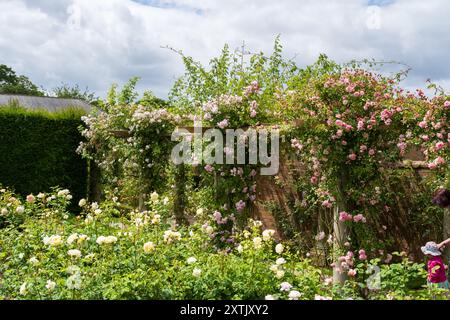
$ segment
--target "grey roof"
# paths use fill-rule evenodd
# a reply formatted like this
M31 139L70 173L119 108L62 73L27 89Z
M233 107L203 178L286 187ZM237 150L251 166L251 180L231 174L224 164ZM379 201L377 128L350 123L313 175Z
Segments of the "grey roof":
M0 106L8 104L16 100L20 106L31 109L43 108L51 112L53 112L63 108L71 107L75 107L80 108L86 110L86 112L90 112L91 108L90 104L84 101L76 99L70 99L50 97L28 96L22 95L4 94L0 94Z

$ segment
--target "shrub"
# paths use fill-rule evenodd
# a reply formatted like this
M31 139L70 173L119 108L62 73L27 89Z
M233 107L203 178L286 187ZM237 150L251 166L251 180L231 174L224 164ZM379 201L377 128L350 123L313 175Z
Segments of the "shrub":
M177 227L173 220L168 198L152 193L151 200L147 203L148 211L131 211L118 201L117 197L105 200L102 204L90 203L83 199L79 203L83 213L73 218L66 209L71 200L69 191L57 189L50 193L42 193L25 201L4 188L0 192L0 217L7 222L7 227L0 230L0 245L3 249L0 255L0 299L309 299L339 299L384 298L401 299L430 298L430 292L411 287L411 281L418 279L424 283L422 266L407 261L381 266L381 288L364 297L359 290L365 283L364 274L370 274L366 262L357 263L357 277L348 281L344 287L332 286L329 268L314 267L309 260L287 244L274 240L274 230L263 230L261 221L249 220L246 228L241 232L235 234L230 248L222 249L216 247L214 239L218 229L214 227L212 210L204 208L204 214L209 217L204 224L194 224L189 227Z
M1 128L0 137L0 151L2 155L0 159L0 184L14 188L20 194L25 195L42 191L50 191L51 187L58 186L71 189L76 200L85 197L87 189L87 165L76 152L81 136L77 129L81 122L80 117L84 112L78 109L67 109L56 113L52 113L42 110L30 110L12 105L0 107L0 124Z

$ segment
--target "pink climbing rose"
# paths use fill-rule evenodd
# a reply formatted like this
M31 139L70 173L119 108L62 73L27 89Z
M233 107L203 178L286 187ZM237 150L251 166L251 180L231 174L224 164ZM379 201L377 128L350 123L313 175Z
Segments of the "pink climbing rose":
M348 276L352 277L356 276L357 272L355 269L350 269L348 272Z
M229 124L227 119L222 120L221 122L217 123L218 127L222 129L226 128Z
M359 215L355 215L353 218L353 221L356 222L361 222L365 223L366 222L366 218L361 214L357 214Z
M350 214L344 211L343 211L339 213L339 220L344 222L347 221L351 221L353 220L353 216Z
M437 151L438 151L444 148L445 147L445 143L441 141L440 140L437 144L436 142L435 149Z
M236 210L239 212L243 211L246 205L244 201L241 200L235 204Z
M26 197L26 201L29 203L33 203L35 200L35 199L34 195L31 194Z

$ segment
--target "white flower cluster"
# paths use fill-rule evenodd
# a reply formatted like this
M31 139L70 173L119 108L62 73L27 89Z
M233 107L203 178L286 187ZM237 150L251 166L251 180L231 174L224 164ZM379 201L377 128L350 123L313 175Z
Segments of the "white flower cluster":
M87 235L83 234L72 233L67 239L66 242L69 245L73 244L76 240L76 243L80 244L84 242L89 240L90 239Z
M106 245L115 243L118 240L117 237L113 236L99 236L96 241L97 244L102 245Z
M181 238L181 234L178 232L170 230L166 230L168 231L165 231L163 236L164 242L169 243L176 242L174 241L179 241Z
M165 120L170 120L172 117L170 113L165 109L161 109L153 110L149 111L145 106L140 105L135 111L132 117L132 121L137 124L152 123L159 123Z
M155 250L155 244L152 242L147 242L143 245L143 249L145 253L149 253Z
M69 190L68 189L64 189L59 191L58 190L57 196L59 197L63 197L67 199L67 200L71 200L72 199L72 195L71 195Z
M72 250L68 250L68 255L71 257L76 258L80 258L81 256L81 251L77 249L70 249Z
M262 248L262 241L263 241L261 237L255 237L254 239L253 237L254 248L257 249L257 250Z
M197 259L194 257L190 257L186 260L187 264L193 264L197 262Z
M56 247L61 245L63 244L63 240L61 236L59 235L52 235L50 236L45 236L43 239L43 243L52 247Z
M270 267L270 269L273 273L274 272L276 278L281 279L285 274L285 270L284 272L283 266L286 262L287 261L283 258L278 258L276 261L276 263Z
M269 229L267 229L262 232L262 236L264 241L268 241L272 240L274 235L275 235L275 230Z

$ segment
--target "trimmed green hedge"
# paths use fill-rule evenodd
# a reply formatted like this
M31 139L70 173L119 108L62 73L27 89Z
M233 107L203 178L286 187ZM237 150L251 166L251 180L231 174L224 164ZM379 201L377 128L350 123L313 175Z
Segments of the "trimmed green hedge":
M82 138L78 129L82 122L80 118L85 112L79 109L65 109L59 112L51 113L45 110L31 110L11 105L9 106L0 106L0 185L14 188L16 192L25 195L42 191L47 191L56 186L69 189L74 197L72 203L76 204L80 198L86 197L87 191L87 163L75 152Z

